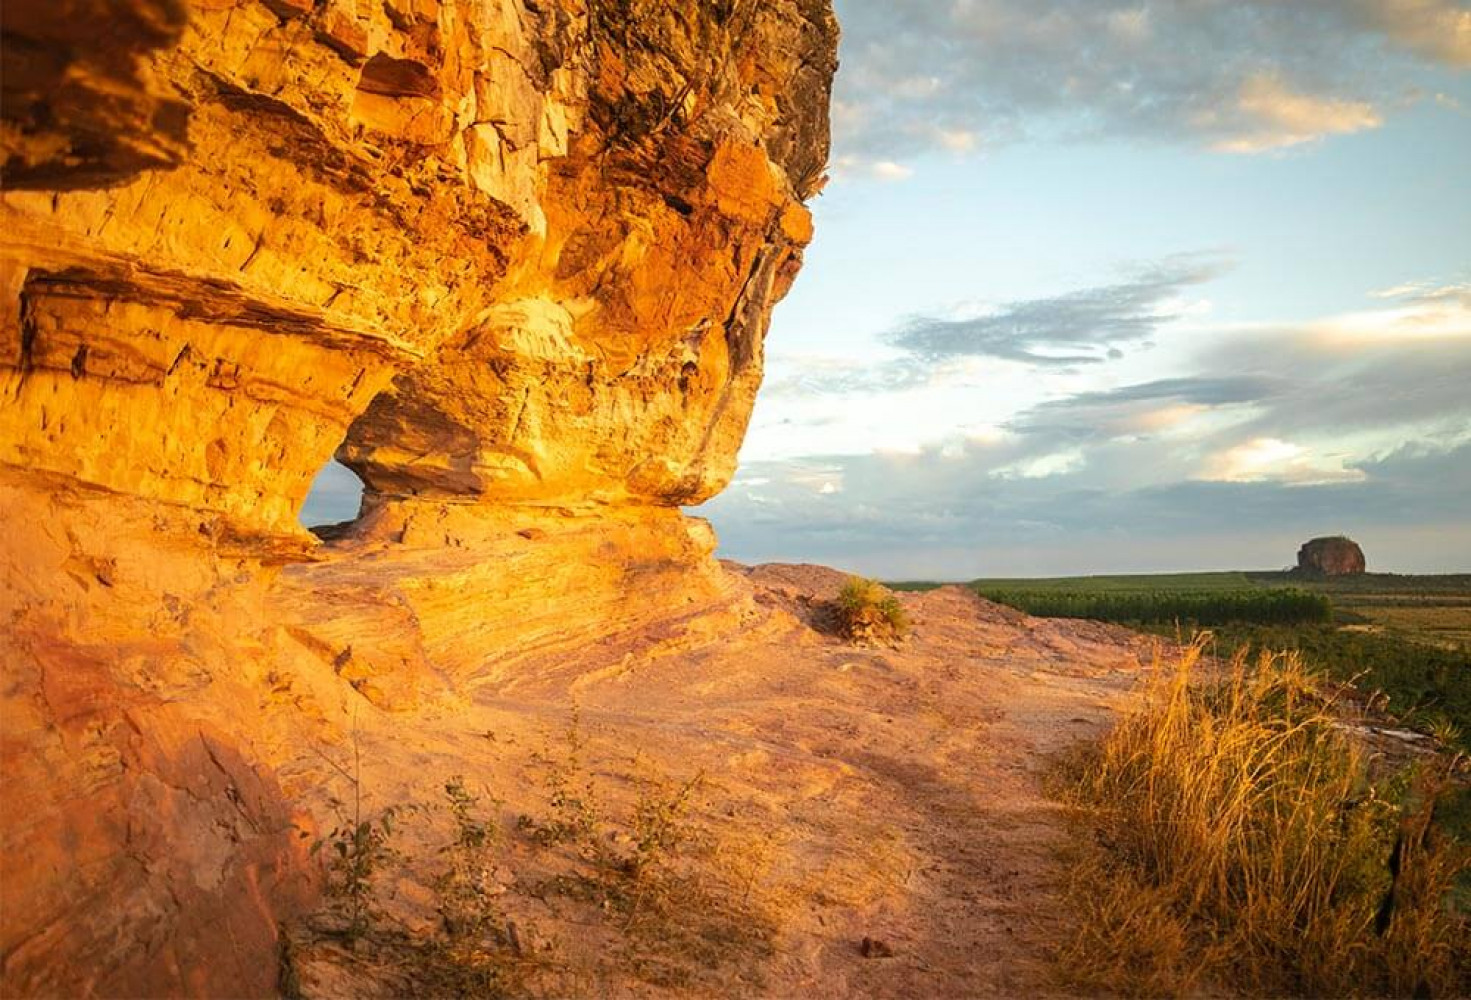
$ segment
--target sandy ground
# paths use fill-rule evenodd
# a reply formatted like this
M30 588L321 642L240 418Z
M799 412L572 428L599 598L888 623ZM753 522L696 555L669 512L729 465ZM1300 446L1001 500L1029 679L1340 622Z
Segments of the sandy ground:
M696 955L674 976L630 974L621 926L533 886L560 862L513 835L500 867L506 914L550 941L560 970L545 989L602 995L737 994L785 997L1032 996L1050 992L1048 952L1068 927L1059 899L1057 850L1067 836L1059 807L1045 796L1041 781L1051 755L1104 729L1153 649L1135 633L1098 623L1035 619L989 603L958 587L900 596L914 622L913 636L898 649L858 649L822 631L824 601L836 594L844 576L817 566L727 567L747 580L746 610L717 622L686 621L634 648L598 649L508 677L490 673L407 738L387 720L362 729L363 787L372 805L430 799L448 774L461 773L502 800L502 820L547 812L539 756L554 757L575 701L588 743L584 762L609 817L628 813L642 775L675 782L703 773L693 822L723 849L708 862L747 871L754 898L776 927L770 948L717 961ZM398 882L392 907L408 925L431 926L435 819L406 835L410 869ZM302 964L307 994L398 993L403 986L368 985L332 949L308 948ZM308 754L299 761L295 784L346 794L341 781ZM331 814L318 796L324 824Z

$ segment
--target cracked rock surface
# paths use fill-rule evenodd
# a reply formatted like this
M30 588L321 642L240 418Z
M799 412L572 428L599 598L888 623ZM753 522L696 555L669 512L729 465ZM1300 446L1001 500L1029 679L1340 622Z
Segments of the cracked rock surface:
M827 0L13 0L5 5L0 171L0 613L3 906L0 949L6 995L269 995L276 987L277 926L313 905L317 887L303 846L324 818L310 789L281 777L309 746L339 746L360 712L414 718L487 682L604 644L750 613L750 594L713 560L713 534L678 508L710 497L729 481L760 378L770 310L794 280L812 225L804 204L822 185L837 31ZM362 515L323 544L296 523L311 478L336 455L366 483Z

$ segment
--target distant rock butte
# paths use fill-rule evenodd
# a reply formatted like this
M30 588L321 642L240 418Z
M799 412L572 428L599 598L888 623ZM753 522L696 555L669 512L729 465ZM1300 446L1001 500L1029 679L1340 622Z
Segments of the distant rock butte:
M275 988L276 925L313 904L303 747L341 745L359 712L421 713L490 680L632 636L678 637L681 622L756 614L747 592L716 564L709 527L680 513L728 483L760 380L767 319L797 273L812 224L804 202L823 185L837 30L828 1L336 0L15 0L6 6L0 238L0 609L3 905L0 942L6 995L269 995ZM312 477L336 455L366 482L362 514L342 539L324 546L297 525Z
M1366 571L1366 561L1362 550L1357 543L1343 536L1315 538L1303 544L1298 552L1296 572L1309 576L1338 576L1360 574Z

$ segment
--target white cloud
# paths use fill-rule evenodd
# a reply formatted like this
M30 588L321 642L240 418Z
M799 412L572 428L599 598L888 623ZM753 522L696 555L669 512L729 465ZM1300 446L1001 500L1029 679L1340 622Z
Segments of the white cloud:
M1471 339L1471 283L1437 285L1430 283L1409 283L1370 293L1376 298L1400 301L1400 306L1351 312L1325 318L1305 325L1304 329L1330 344L1362 344Z
M1257 73L1243 81L1234 107L1208 113L1207 117L1236 118L1236 123L1225 125L1230 135L1215 142L1212 148L1224 152L1251 154L1299 145L1333 135L1343 135L1379 127L1384 122L1381 114L1370 102L1320 97L1292 90L1276 73Z
M1042 479L1069 474L1078 471L1086 465L1086 457L1081 449L1074 448L1044 455L1003 466L994 470L991 474L996 479Z
M1204 466L1198 478L1206 481L1240 483L1276 482L1293 485L1312 485L1339 482L1357 482L1366 478L1362 470L1345 467L1343 457L1319 456L1306 447L1273 437L1259 437L1244 442L1211 456Z
M873 175L881 180L905 180L912 176L914 172L912 168L896 162L887 160L873 162L870 169Z
M914 175L914 169L900 162L884 159L873 159L852 155L837 156L831 161L830 170L834 177L856 177L888 182L894 182L907 180Z

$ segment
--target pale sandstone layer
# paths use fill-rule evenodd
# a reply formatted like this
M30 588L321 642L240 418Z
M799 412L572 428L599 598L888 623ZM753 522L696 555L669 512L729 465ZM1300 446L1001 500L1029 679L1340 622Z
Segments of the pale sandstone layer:
M276 988L278 927L313 906L318 885L304 846L322 819L320 797L281 776L311 748L340 747L355 719L389 713L408 730L492 681L658 633L709 641L756 609L714 561L710 529L677 509L709 497L728 481L761 375L762 343L772 307L793 280L812 227L804 202L822 185L837 28L826 0L672 3L661 0L19 0L5 4L0 247L0 596L3 911L0 933L5 992L32 995L267 995ZM366 481L363 517L325 546L296 523L310 480L336 454Z

